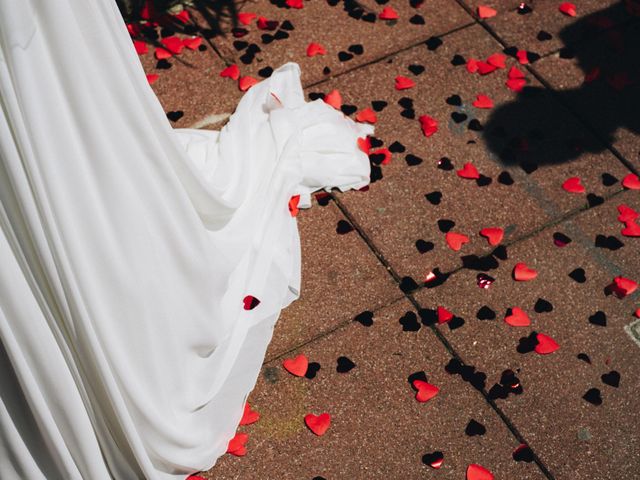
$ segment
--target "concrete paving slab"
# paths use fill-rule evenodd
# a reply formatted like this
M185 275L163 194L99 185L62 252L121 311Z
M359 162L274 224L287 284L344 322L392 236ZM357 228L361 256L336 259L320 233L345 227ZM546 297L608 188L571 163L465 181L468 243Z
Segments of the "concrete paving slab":
M374 177L382 172L382 179L376 179L367 192L349 192L339 195L339 200L381 253L402 276L411 276L420 283L431 269L452 270L463 264L461 258L490 251L493 247L477 233L485 227L502 227L505 231L505 241L512 241L575 209L584 208L621 189L619 183L603 185L602 174L608 174L620 179L627 171L618 160L593 141L577 121L529 76L527 80L533 86L518 95L505 86L507 72L515 63L508 58L504 69L483 76L469 73L464 65L454 66L451 62L454 57L485 59L500 50L498 44L478 25L442 37L442 44L434 50L422 45L324 84L322 90L309 89L310 94L340 90L344 103L362 109L374 106L376 101L387 101L387 106L377 113L376 134L393 153L389 164L374 167ZM470 241L456 253L446 243L445 232L451 226L451 232L466 234ZM423 134L418 119L423 114L437 119L439 130L427 139ZM570 194L562 189L563 181L579 175L587 191L582 194ZM459 177L455 172L468 162L472 163L483 177L479 182ZM515 103L527 105L532 114L521 121L504 113ZM394 88L394 78L405 74L416 83L415 87L399 91ZM495 105L490 111L477 108L472 105L479 94L489 95ZM425 73L413 76L407 68L412 65L425 66ZM582 151L573 155L577 145L566 141L585 141ZM407 105L413 107L414 119L403 117ZM423 163L409 164L409 155L417 156ZM530 104L541 104L544 109L534 112ZM484 131L474 131L474 125L484 126ZM423 254L416 244L421 241Z
M174 128L210 128L219 129L226 119L235 109L242 95L235 81L219 77L219 72L226 66L219 56L204 42L207 47L206 51L183 49L180 54L160 62L154 56L154 48L150 47L148 53L139 56L146 74L158 75L158 79L151 85L166 112L182 112L182 116L171 122Z
M305 354L310 361L321 365L314 378L295 377L284 370L279 359L264 366L256 388L249 397L250 405L262 415L257 423L239 429L249 434L246 457L223 456L215 467L206 474L206 478L279 479L416 479L431 478L462 479L469 464L478 463L491 470L497 478L544 479L535 463L517 462L511 456L519 443L479 395L458 377L447 374L443 367L451 358L430 331L404 332L397 320L411 310L411 303L402 300L376 313L371 328L356 322L290 355ZM440 388L439 394L425 403L418 403L408 380L409 375L423 370L429 381ZM304 425L305 414L327 412L331 415L331 425L323 436L317 437ZM440 450L445 457L439 471L422 463L422 456ZM336 368L338 357L348 357L356 366L346 373L337 373ZM472 419L484 426L486 434L470 436L464 432Z
M544 230L537 235L508 248L507 259L489 273L496 281L487 289L476 288L476 272L464 269L451 276L443 286L416 295L420 305L430 310L443 306L462 320L438 327L467 363L486 375L485 388L547 466L555 478L588 479L633 478L640 469L640 420L630 413L640 410L640 350L624 330L634 319L633 312L638 306L638 294L621 299L605 294L605 288L618 274L638 280L640 275L637 259L638 239L625 239L625 246L608 256L593 245L593 235L611 222L610 214L619 197L638 196L636 191L617 197L566 222ZM559 350L542 356L531 350L535 345L534 332L548 335L560 345ZM530 319L532 325L525 327L512 327L503 320L513 307L520 307ZM539 272L536 279L518 283L512 279L513 268L520 261ZM555 232L564 232L572 241L562 248L554 244ZM510 378L504 374L508 369L515 373ZM511 388L516 382L522 390Z
M542 56L565 47L577 44L600 31L600 26L612 26L628 22L631 18L620 0L576 0L569 2L575 6L575 16L566 15L559 10L560 5L566 2L555 0L539 0L524 2L517 0L488 1L484 0L464 0L465 4L477 15L479 6L488 6L497 11L497 15L482 20L510 47L514 46Z
M298 62L301 67L303 84L307 85L330 77L338 73L354 68L398 50L471 23L472 19L457 3L445 0L429 0L416 7L421 2L415 2L393 0L382 2L372 0L354 1L337 1L314 0L302 2L304 7L300 9L286 7L285 2L246 2L242 7L242 12L254 13L267 19L279 22L278 27L273 31L257 29L255 20L245 28L249 33L239 39L227 34L225 38L219 37L215 40L226 56L233 57L244 75L252 75L259 78L261 70L269 67L274 69L289 61ZM308 57L306 53L308 45L313 42L323 46L327 54ZM392 8L398 15L397 20L385 20L378 18L385 8ZM235 48L245 44L233 42L243 42L256 45L261 51L253 55L247 55L247 47L241 49ZM278 38L286 34L287 38Z
M331 200L326 206L318 205L314 197L312 209L298 212L298 222L302 253L302 274L301 297L282 312L275 328L274 336L265 356L268 360L335 328L342 323L351 321L354 316L368 309L377 309L397 299L401 294L391 277L355 231L338 235L336 231L339 222L345 222L345 218Z
M554 89L558 90L558 98L567 104L591 125L595 128L599 135L612 145L630 162L637 168L640 168L640 123L637 113L640 108L640 53L637 49L640 39L640 22L625 27L615 28L599 38L581 44L575 48L574 54L568 57L555 54L536 62L533 67Z

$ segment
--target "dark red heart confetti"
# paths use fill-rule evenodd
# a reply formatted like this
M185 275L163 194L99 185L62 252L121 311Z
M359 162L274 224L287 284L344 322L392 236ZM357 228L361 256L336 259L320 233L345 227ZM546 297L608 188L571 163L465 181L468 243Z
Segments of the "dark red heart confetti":
M260 300L250 295L247 295L243 300L243 305L245 310L251 310L258 306L260 304Z

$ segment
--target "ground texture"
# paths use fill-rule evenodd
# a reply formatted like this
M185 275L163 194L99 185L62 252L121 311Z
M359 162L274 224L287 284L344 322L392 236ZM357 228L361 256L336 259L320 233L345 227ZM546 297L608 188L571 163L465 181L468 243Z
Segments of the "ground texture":
M242 23L235 25L220 11L215 18L224 34L195 28L185 16L186 35L168 27L156 29L167 48L157 51L152 42L138 45L146 72L174 127L221 128L252 78L259 80L288 60L299 63L308 100L328 96L346 115L376 124L375 138L371 139L372 184L366 189L314 198L314 207L298 213L303 263L301 298L281 314L257 385L248 401L259 416L257 422L239 427L238 445L202 477L214 479L512 479L640 479L640 294L635 285L640 279L640 182L636 176L640 167L640 16L632 15L635 4L605 0L543 1L480 0L340 0L262 0L237 4ZM330 426L318 436L304 423L307 414L329 413ZM304 356L299 377L284 369L285 360ZM182 50L166 38L192 38L196 40ZM219 76L231 64L238 66L240 79Z

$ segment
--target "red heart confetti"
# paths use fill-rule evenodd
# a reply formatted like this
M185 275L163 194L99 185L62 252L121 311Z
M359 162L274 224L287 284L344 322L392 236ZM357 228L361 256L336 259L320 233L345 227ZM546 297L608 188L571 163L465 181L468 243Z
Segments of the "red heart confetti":
M624 222L631 221L637 219L640 215L640 213L636 212L633 208L630 207L625 204L620 204L617 208L620 214L617 218L619 221Z
M219 75L224 78L230 78L237 81L240 76L240 72L239 68L236 64L232 64L221 71Z
M511 314L506 316L504 319L505 322L510 325L516 327L520 327L529 326L531 323L530 319L526 313L522 309L518 307L511 307Z
M480 177L479 173L475 166L472 163L468 162L462 166L464 167L456 171L457 175L462 178L469 179L479 179Z
M248 402L245 405L242 417L239 424L242 425L249 425L254 423L258 421L261 415L256 411L252 410Z
M292 359L285 359L283 362L283 367L290 373L295 376L302 377L307 373L309 363L307 358L304 354L300 354Z
M481 109L490 109L494 107L494 104L492 100L487 96L482 94L478 94L480 95L477 95L476 100L471 104L475 107Z
M412 88L415 86L415 82L409 78L408 78L404 76L396 76L395 79L395 89L398 90L403 90Z
M285 4L291 8L298 9L304 8L303 7L303 1L301 0L286 0Z
M231 454L235 456L242 456L246 455L246 443L248 440L248 434L244 433L236 433L235 435L229 442L227 450L227 453Z
M640 237L640 226L635 220L631 220L625 223L625 227L621 230L621 234L628 237Z
M249 76L243 76L245 77L240 77L238 84L240 90L244 92L246 91L254 85L258 83L258 80L253 77Z
M454 318L454 315L449 311L445 308L441 306L437 306L437 311L438 323L441 324L445 323L449 321Z
M144 54L148 52L148 47L147 43L138 40L134 40L134 47L136 51L137 54L140 55Z
M489 470L482 466L478 464L471 464L467 467L466 476L466 480L494 480L494 476Z
M422 131L425 137L430 137L438 131L438 124L435 119L431 117L426 115L419 116L419 123L420 121Z
M516 59L517 57L519 63L523 65L529 64L528 52L525 50L518 50L516 54Z
M521 92L525 85L526 85L525 74L516 67L511 67L508 73L508 79L506 82L507 87L516 92Z
M628 189L635 190L640 190L640 178L636 175L632 173L627 174L622 181L622 183L623 187Z
M290 198L288 205L289 211L292 217L296 217L299 211L298 207L300 199L300 195L295 195Z
M268 20L267 18L263 17L259 17L257 21L257 27L262 30L274 30L276 29L278 25L278 21Z
M257 16L255 13L246 12L242 12L237 14L237 18L240 24L245 25L250 25L251 23Z
M490 18L496 16L497 12L496 10L488 6L480 5L482 6L478 6L477 11L478 17L481 19L485 19Z
M585 187L581 183L580 177L571 177L563 182L562 187L565 191L572 193L585 193Z
M429 383L425 381L416 379L412 383L413 387L417 390L415 397L417 401L423 403L428 401L437 395L439 391L438 387Z
M308 414L304 417L304 421L307 426L315 435L320 436L324 435L328 429L330 425L331 421L331 416L327 413L323 413L318 416L312 414Z
M382 148L375 150L370 153L372 155L383 155L384 158L381 162L382 165L387 165L391 160L391 156L392 158L391 152L386 148Z
M559 11L566 15L571 17L575 17L577 14L576 6L572 3L568 2L562 2L559 7Z
M461 233L451 232L447 232L445 236L446 242L451 249L455 251L459 251L463 245L469 242L469 237Z
M247 310L251 310L258 306L260 302L260 300L250 295L247 295L243 300L244 309Z
M187 38L182 40L184 46L189 49L193 50L197 50L198 48L202 43L202 37L194 37L190 38Z
M476 63L476 67L477 71L480 75L486 75L493 72L499 68L495 65L485 62L481 61L477 61Z
M374 111L370 108L365 108L356 114L356 121L364 123L364 122L374 124L377 122L377 117Z
M154 54L156 58L156 59L160 60L167 59L172 57L172 53L164 48L158 47L155 50Z
M307 46L306 55L309 57L313 57L317 55L324 55L327 53L326 50L321 44L312 42Z
M361 151L368 155L370 151L371 147L371 142L369 137L359 137L357 140L357 144Z
M537 333L536 338L538 342L534 348L535 352L541 355L544 355L552 353L559 349L560 347L554 339L547 335L541 333Z
M500 244L504 236L504 232L502 228L496 227L486 227L479 231L481 236L486 237L490 246L496 246Z
M613 283L609 287L614 294L619 298L623 298L632 293L638 288L638 284L634 281L630 279L620 276L614 277Z
M520 262L515 265L513 271L513 276L516 281L528 281L532 280L536 278L538 274L536 270L528 268L525 263Z
M496 67L502 69L506 68L506 55L499 53L495 53L493 54L487 58L486 63L487 63Z
M147 80L150 85L154 83L159 79L159 75L157 74L147 74L146 76Z
M394 20L399 18L399 16L397 12L391 7L385 7L379 15L379 18L383 20Z
M323 97L324 102L333 107L337 110L340 110L342 103L342 99L341 95L339 91L334 89L327 94Z
M476 73L478 70L478 60L471 58L467 60L466 67L466 68L469 73Z
M175 36L170 36L162 39L160 42L164 47L167 50L173 54L180 54L184 46L182 40Z

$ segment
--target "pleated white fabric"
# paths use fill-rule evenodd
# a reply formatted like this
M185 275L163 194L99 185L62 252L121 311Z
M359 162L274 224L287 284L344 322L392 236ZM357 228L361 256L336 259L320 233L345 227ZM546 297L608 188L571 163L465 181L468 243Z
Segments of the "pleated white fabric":
M367 156L357 148L357 139L373 132L371 127L357 124L321 101L305 103L296 63L284 65L245 94L227 125L220 132L172 129L146 79L114 0L0 0L0 415L0 479L176 479L213 466L235 433L247 395L254 386L280 310L298 297L300 289L300 249L296 222L287 208L290 196L300 194L302 207L310 206L309 193L322 188L360 188L368 183L370 171ZM242 308L245 295L253 295L262 302L252 310Z

